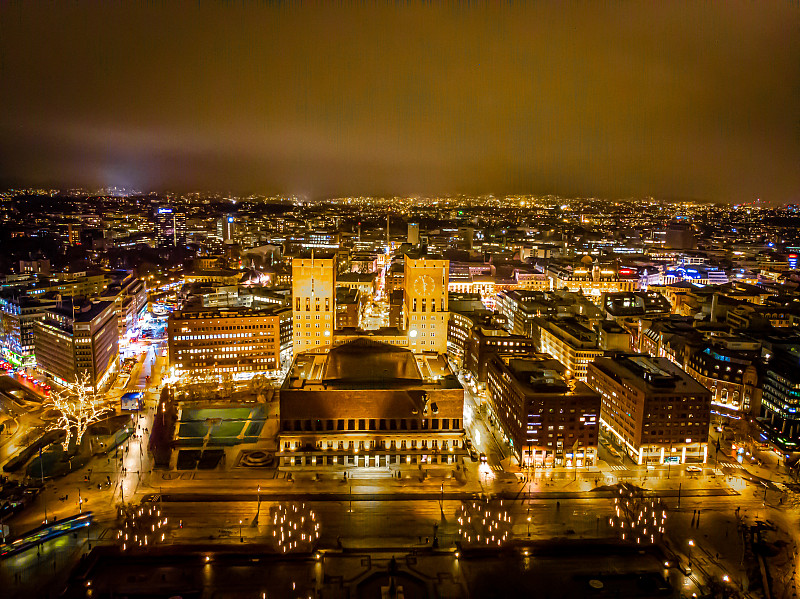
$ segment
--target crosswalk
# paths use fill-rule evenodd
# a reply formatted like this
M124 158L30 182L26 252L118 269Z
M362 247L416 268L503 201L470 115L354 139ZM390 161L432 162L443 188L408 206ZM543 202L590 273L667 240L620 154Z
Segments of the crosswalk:
M609 467L613 470L618 471L625 471L629 469L629 468L623 465L612 465Z
M736 462L732 463L721 463L720 465L724 467L740 469L744 469L744 465L740 463Z

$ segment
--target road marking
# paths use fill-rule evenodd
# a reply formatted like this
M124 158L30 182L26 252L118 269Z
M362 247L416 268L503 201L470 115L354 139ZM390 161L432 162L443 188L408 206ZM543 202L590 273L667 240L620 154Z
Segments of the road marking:
M621 471L625 471L629 469L629 468L623 465L612 465L610 466L612 470Z

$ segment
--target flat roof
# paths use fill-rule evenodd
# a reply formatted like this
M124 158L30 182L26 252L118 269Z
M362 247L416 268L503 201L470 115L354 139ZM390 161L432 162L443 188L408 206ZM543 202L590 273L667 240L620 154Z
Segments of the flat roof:
M667 358L656 358L642 354L623 354L613 357L602 357L596 358L592 365L612 376L619 382L644 391L648 393L671 394L677 393L688 394L707 394L711 392Z

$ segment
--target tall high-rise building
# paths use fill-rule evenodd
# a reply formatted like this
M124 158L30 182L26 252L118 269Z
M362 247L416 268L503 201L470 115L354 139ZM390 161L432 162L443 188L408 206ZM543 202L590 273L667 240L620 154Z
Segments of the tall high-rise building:
M413 246L419 245L419 239L420 227L419 223L408 223L407 242Z
M157 247L161 247L185 245L186 241L186 215L170 207L161 206L156 209L155 222L156 243Z
M689 223L680 221L672 221L667 226L665 232L665 238L664 247L672 249L694 249L696 246L693 229Z
M235 216L228 214L220 218L217 222L217 235L223 243L230 243L234 241L235 221Z
M336 309L335 303L336 291L336 278L335 257L318 258L313 256L309 258L293 258L292 263L292 289L294 332L294 353L331 345L335 325Z
M446 354L449 314L448 295L449 273L449 261L438 257L429 257L424 254L406 254L404 264L404 303L405 327L409 336L409 348L415 351L435 351Z

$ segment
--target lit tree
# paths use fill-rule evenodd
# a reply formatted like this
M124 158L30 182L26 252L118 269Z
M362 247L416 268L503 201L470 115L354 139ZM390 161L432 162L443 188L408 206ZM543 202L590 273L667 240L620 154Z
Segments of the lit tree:
M102 399L91 384L89 373L85 371L73 385L62 391L53 391L42 407L51 409L55 413L56 419L48 425L47 430L63 430L66 434L62 445L65 451L67 450L75 430L76 446L80 444L86 431L91 424L98 421L108 412L108 408L102 405Z
M504 509L502 499L493 507L488 499L464 501L455 515L459 525L459 535L464 543L475 545L500 546L510 539L512 528L511 515Z
M140 548L142 549L165 541L167 530L168 518L163 516L159 505L151 503L144 503L138 507L130 506L124 507L122 513L123 521L117 535L117 540L121 546L123 551Z
M275 539L277 547L283 552L301 550L299 551L310 550L319 538L320 534L320 525L316 518L316 514L303 503L291 503L287 504L280 504L271 509L271 521L273 528L272 535Z
M652 544L657 542L665 532L667 512L666 507L658 497L646 497L642 489L628 483L624 483L619 486L619 493L615 499L615 513L609 520L609 524L618 530L621 540L639 544Z

